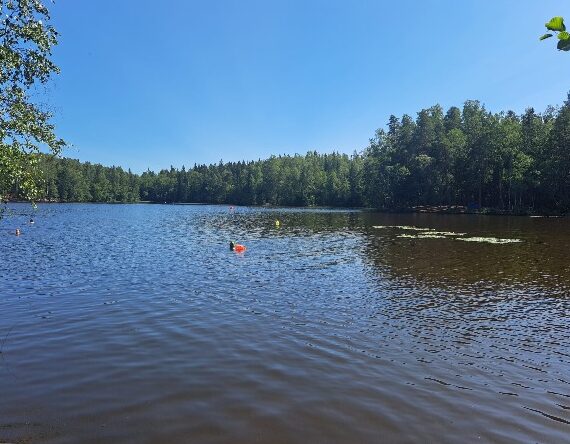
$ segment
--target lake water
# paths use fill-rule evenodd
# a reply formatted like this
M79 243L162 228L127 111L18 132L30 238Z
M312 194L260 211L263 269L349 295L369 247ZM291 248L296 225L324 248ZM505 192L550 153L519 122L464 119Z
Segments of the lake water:
M84 443L111 442L289 443L446 442L570 442L570 225L568 219L409 214L401 215L328 210L237 208L232 214L226 206L118 205L44 204L35 211L25 204L12 206L14 213L0 222L0 442ZM228 250L230 239L248 246L242 255ZM19 225L22 236L12 234ZM32 213L36 224L27 224Z

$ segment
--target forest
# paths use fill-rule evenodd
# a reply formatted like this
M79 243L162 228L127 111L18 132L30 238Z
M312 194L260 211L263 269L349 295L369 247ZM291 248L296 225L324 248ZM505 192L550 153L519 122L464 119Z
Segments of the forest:
M479 101L467 101L462 108L452 107L445 112L439 104L420 111L415 118L405 114L401 118L391 115L385 128L377 130L367 147L350 155L338 153L322 154L312 151L305 154L273 156L265 160L232 162L169 169L135 174L120 167L108 167L67 158L40 155L39 164L42 176L38 201L79 202L130 202L145 201L165 203L200 203L256 205L366 207L388 210L402 210L422 206L464 206L474 210L492 209L496 211L515 213L551 212L566 213L570 210L570 93L565 103L557 107L548 107L542 114L529 107L521 116L513 112L490 113ZM17 183L9 194L17 200L19 191Z

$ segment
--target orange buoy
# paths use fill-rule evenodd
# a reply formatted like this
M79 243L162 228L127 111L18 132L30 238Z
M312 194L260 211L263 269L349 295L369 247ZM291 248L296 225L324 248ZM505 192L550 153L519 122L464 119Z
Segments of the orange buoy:
M238 244L232 241L231 240L229 246L231 251L242 252L243 252L247 249L246 248L244 245Z

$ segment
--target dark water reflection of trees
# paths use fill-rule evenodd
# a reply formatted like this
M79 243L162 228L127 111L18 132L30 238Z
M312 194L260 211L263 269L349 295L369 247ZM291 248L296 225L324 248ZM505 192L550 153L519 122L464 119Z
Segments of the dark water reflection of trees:
M397 280L409 281L435 288L452 289L458 292L463 291L489 293L506 289L544 293L543 296L563 296L567 294L570 275L570 265L566 254L570 241L570 232L565 219L539 219L508 217L416 215L401 216L370 215L372 219L387 225L410 225L466 234L462 236L450 236L444 239L401 238L402 230L368 228L367 255L374 265ZM469 237L519 239L520 243L496 244L481 242L466 242L459 239Z
M271 219L283 219L284 226L281 232L265 228L259 233L269 236L284 236L324 234L352 234L362 236L363 245L357 252L377 272L377 276L392 280L394 284L418 288L426 288L462 294L467 293L475 297L480 294L486 301L499 291L511 290L521 294L561 297L570 294L570 261L567 256L570 245L570 227L566 218L542 218L460 215L394 214L340 211L311 211L278 210L266 212L252 220L244 216L244 230L255 230L256 226L271 227ZM414 236L420 232L395 228L376 228L381 227L409 226L434 229L442 232L465 233L464 235L447 236L443 239L400 237L404 235ZM497 244L482 242L467 242L459 239L470 237L509 239L519 239L519 243ZM259 217L268 219L267 223L260 223Z

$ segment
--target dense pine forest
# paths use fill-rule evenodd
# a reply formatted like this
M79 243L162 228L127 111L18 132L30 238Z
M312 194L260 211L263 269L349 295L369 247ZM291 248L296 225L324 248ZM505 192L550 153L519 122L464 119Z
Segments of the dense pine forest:
M407 115L401 117L391 116L386 128L377 130L368 147L351 155L337 153L275 156L265 160L198 165L192 167L134 174L119 167L107 167L65 158L42 156L40 166L43 171L40 200L71 202L132 202L136 201L214 203L258 205L329 206L371 207L383 209L402 209L420 206L462 205L473 209L486 208L508 212L550 212L565 213L570 210L570 93L568 99L561 107L550 107L542 114L530 108L521 116L513 112L490 113L478 101L467 101L462 108L452 107L446 112L438 105L420 111L414 119ZM12 196L18 197L17 187L12 190Z

